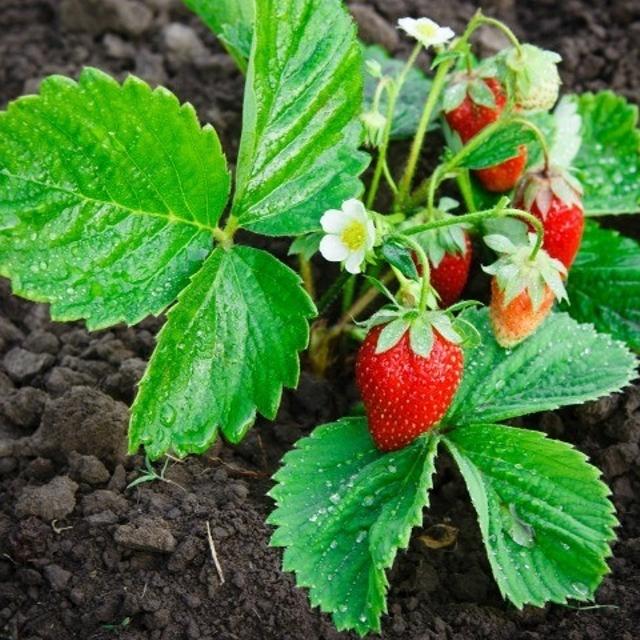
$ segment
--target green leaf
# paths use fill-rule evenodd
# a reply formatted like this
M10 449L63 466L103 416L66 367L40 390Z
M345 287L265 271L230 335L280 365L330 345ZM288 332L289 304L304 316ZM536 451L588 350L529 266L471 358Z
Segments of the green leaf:
M218 428L233 443L239 442L253 422L257 411L269 419L275 418L283 386L294 387L300 374L297 352L306 347L309 335L308 318L314 315L314 306L300 285L300 277L268 253L249 247L235 246L228 250L216 249L180 296L178 303L169 313L133 407L129 438L132 453L143 444L149 457L156 458L170 450L181 456L205 451L215 439Z
M484 310L467 310L462 317L475 325L482 337L481 343L465 352L465 368L462 382L444 423L456 425L472 422L491 422L592 400L619 390L630 382L635 374L636 359L622 343L613 341L608 335L598 334L591 325L579 324L565 313L552 313L535 334L512 350L506 350L499 346L493 337L489 323L488 312Z
M391 139L396 140L409 139L415 134L425 101L429 92L432 82L423 72L414 67L409 72L400 93L395 108L391 131ZM385 49L377 45L364 47L364 58L377 61L381 65L383 75L397 78L404 68L406 61L392 58ZM365 110L370 110L378 81L369 74L365 74ZM380 111L386 115L387 111L387 98L385 92L380 102Z
M410 250L404 245L398 241L391 239L385 241L380 250L382 255L389 264L395 267L406 277L414 280L418 280L418 272Z
M316 428L311 436L303 439L284 457L284 465L274 477L278 484L269 492L278 505L268 521L277 527L271 542L273 546L285 546L283 566L286 571L295 571L298 585L309 588L311 604L331 613L338 630L353 629L362 635L371 630L380 631L380 615L386 611L385 596L388 584L385 570L391 566L398 549L407 547L412 527L422 522L422 510L428 503L438 439L435 435L423 437L401 451L384 454L376 449L369 435L365 418L349 418Z
M362 106L363 63L353 23L338 0L263 0L257 4L255 42L249 66L245 96L243 128L237 171L237 184L233 212L243 227L268 235L294 235L318 229L320 217L327 209L340 207L343 201L360 195L363 188L358 177L368 163L368 156L358 150L361 139L359 116Z
M550 147L555 138L556 126L556 122L553 115L547 112L538 112L523 116L526 120L531 122L539 128ZM543 160L543 154L541 144L536 136L527 144L527 168L539 167ZM552 163L555 160L552 152Z
M132 324L151 314L158 314L172 303L211 250L213 233L229 195L229 175L217 135L210 126L201 128L191 105L183 105L166 89L152 90L140 80L130 76L122 85L96 69L85 69L77 82L56 75L42 82L40 95L21 98L0 115L0 274L12 279L14 292L32 300L51 302L54 320L85 319L92 330L122 321Z
M638 107L627 102L624 98L608 90L597 94L587 93L575 97L582 120L582 144L574 163L585 191L583 199L586 215L592 216L640 212L640 130L638 126Z
M250 54L255 15L254 0L183 0L186 6L196 13L221 40L229 53L233 58L240 69L245 73L247 66L247 60Z
M304 235L299 236L291 243L289 250L288 255L301 255L304 259L309 260L319 251L319 246L321 241L324 236L324 232L320 231L321 232L314 232Z
M636 351L640 351L640 244L635 240L622 236L615 231L602 229L592 221L586 225L581 247L575 262L569 273L567 287L570 303L565 309L578 321L593 323L597 329L624 341Z
M472 169L479 169L494 166L517 155L521 145L527 145L534 139L534 135L530 129L519 123L511 123L497 130L492 136L476 149L464 157L460 165Z
M519 608L526 604L542 606L547 602L565 603L569 600L590 601L607 570L606 558L611 555L610 544L615 538L613 529L617 524L607 486L599 480L600 472L587 462L586 456L564 443L548 439L540 432L490 424L473 424L453 430L444 439L463 475L478 516L483 539L494 576L503 595Z

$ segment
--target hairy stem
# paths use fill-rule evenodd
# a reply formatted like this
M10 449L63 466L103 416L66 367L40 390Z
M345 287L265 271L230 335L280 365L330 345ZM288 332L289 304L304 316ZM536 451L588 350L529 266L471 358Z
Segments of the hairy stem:
M454 217L436 220L432 221L403 230L402 234L405 236L413 235L434 229L461 224L477 224L488 219L506 217L506 216L522 218L531 224L536 231L537 235L536 243L531 254L531 260L535 258L542 244L544 236L544 228L541 221L530 213L520 209L498 207Z
M380 146L372 180L369 190L366 203L367 208L373 207L379 187L381 177L384 174L390 187L395 194L397 188L387 166L387 153L389 145L393 118L398 98L409 72L413 67L422 47L419 43L414 48L400 74L391 87L388 98L385 129L381 146Z
M315 286L312 266L310 261L300 255L299 258L299 267L304 287L311 298L315 301Z
M455 60L447 60L439 66L435 76L417 128L405 169L398 188L398 193L396 199L396 203L398 207L402 207L405 203L413 182L414 175L423 145L429 123L438 100L445 83L448 73Z
M376 287L370 287L363 295L357 299L341 317L331 330L331 336L335 337L339 335L349 326L353 319L358 317L376 298L380 293ZM381 278L381 282L385 284L389 283L394 277L393 271L389 271Z

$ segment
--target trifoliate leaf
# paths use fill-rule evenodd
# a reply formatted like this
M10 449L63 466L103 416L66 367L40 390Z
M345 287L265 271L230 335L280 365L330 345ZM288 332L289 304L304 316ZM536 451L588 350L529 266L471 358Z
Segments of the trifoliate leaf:
M367 430L365 418L348 418L315 429L311 436L303 439L284 458L284 465L275 476L277 483L270 493L278 506L268 519L277 528L270 543L284 547L283 569L296 572L297 585L308 588L311 604L331 613L338 630L354 629L361 635L373 630L380 631L380 615L386 611L385 596L388 584L385 570L391 566L398 549L407 548L412 527L422 522L422 510L428 503L438 439L435 435L423 436L401 451L384 454L376 449Z
M199 16L215 34L219 37L238 66L242 71L246 71L248 58L250 54L254 19L254 0L182 0L186 5Z
M228 198L230 178L216 132L209 126L201 128L191 105L183 105L166 89L152 90L140 80L130 76L122 85L96 69L85 69L77 82L56 75L42 82L40 95L21 98L0 115L0 273L12 279L14 292L30 299L52 303L51 314L56 320L86 319L89 328L100 328L122 321L132 324L151 314L158 314L171 304L212 249L212 235Z
M496 131L492 136L476 149L464 157L460 165L472 169L479 169L494 166L518 155L520 146L528 144L534 140L534 135L530 129L520 123L509 123Z
M391 139L398 140L411 138L415 134L424 105L431 86L431 80L421 71L414 67L409 71L397 101L391 129ZM364 47L364 60L373 60L380 65L382 75L397 79L407 61L392 58L382 47L376 45ZM365 111L371 109L374 96L378 82L376 78L369 76L365 78ZM384 92L380 102L380 110L383 114L387 115L387 96Z
M526 604L542 606L547 602L565 603L569 600L590 601L607 570L606 558L611 555L610 544L615 538L613 529L617 523L607 487L599 480L600 472L588 463L585 456L565 443L547 439L543 433L490 424L473 424L452 430L444 440L461 470L477 513L483 539L494 576L503 595L519 608Z
M633 350L640 351L640 244L635 240L622 236L615 231L602 229L592 221L586 225L581 247L575 262L569 273L567 288L570 304L565 308L577 321L593 323L597 329L626 342Z
M320 217L328 209L339 208L343 201L361 195L362 185L358 177L368 163L368 156L358 150L361 140L360 114L362 110L363 61L353 22L338 0L264 0L256 4L255 40L247 76L242 134L237 169L236 192L232 211L242 227L268 235L294 235L318 229Z
M299 372L298 352L306 347L309 334L307 319L315 313L314 306L301 286L299 277L270 254L250 247L236 246L228 250L216 249L180 296L178 303L169 313L133 407L129 438L132 453L143 444L149 457L156 458L170 450L181 456L205 451L212 443L219 428L230 442L239 442L253 422L257 411L271 420L275 417L283 386L292 387L297 384Z
M585 402L620 390L632 380L635 374L636 359L622 343L612 340L608 335L598 334L591 325L579 324L565 313L553 313L531 337L513 349L506 350L499 346L492 335L487 310L466 310L461 316L475 325L482 337L481 345L465 350L465 367L462 382L444 423L456 425L470 423L497 421L527 414Z
M575 97L582 120L582 144L574 163L578 177L583 185L585 214L591 216L640 212L640 130L638 126L638 107L627 102L624 98L608 90L597 94L587 93Z

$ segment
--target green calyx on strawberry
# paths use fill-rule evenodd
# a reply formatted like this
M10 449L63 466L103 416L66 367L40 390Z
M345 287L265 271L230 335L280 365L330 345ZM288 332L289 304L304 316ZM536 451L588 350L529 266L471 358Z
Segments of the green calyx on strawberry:
M550 256L561 261L567 269L571 267L579 249L584 229L584 215L581 197L583 188L578 181L565 170L557 167L546 167L540 170L527 173L519 183L514 200L515 207L526 209L542 221L545 231L543 246Z
M537 111L548 111L554 106L558 98L561 81L557 66L561 59L560 55L552 51L545 50L530 44L522 44L520 49L514 48L509 49L497 55L497 60L502 64L513 92L516 108L526 112Z
M497 70L494 64L480 66L472 72L459 72L455 74L443 94L443 110L449 126L460 135L462 142L466 143L484 128L498 119L506 103L506 95L499 81L496 77Z
M507 348L512 347L521 342L535 331L548 314L555 299L561 300L567 298L562 278L566 275L566 269L560 261L551 257L544 249L540 249L532 260L531 255L536 242L536 234L529 233L527 243L516 245L506 237L498 234L485 236L484 241L488 246L499 254L497 262L482 269L492 276L492 294L490 306L490 318L495 337L499 344Z
M422 434L434 427L447 412L461 380L463 368L462 338L455 328L450 316L442 311L426 311L421 313L416 309L399 307L379 310L367 323L369 330L359 351L356 362L356 381L364 403L370 432L376 446L383 451L391 451L405 447Z

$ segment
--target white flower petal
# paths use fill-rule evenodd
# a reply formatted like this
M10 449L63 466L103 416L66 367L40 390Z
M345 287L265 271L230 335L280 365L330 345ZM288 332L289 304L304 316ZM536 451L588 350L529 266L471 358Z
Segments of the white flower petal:
M334 235L326 235L321 240L319 248L321 255L327 260L333 262L343 262L349 255L349 250L342 242L338 236Z
M350 253L345 262L345 267L348 272L352 274L357 274L361 272L361 266L364 259L365 254L365 250L360 250Z
M366 223L366 237L365 246L367 251L371 250L375 244L376 236L376 230L373 221L369 220Z
M342 207L343 214L350 220L357 220L364 223L368 218L367 212L362 202L357 199L353 198L343 202Z
M432 42L435 45L439 44L443 44L451 40L455 36L455 32L451 28L447 27L439 27L436 36Z
M325 233L340 234L342 231L349 221L343 211L331 209L325 212L320 221L323 230Z
M416 38L417 28L417 20L407 17L398 20L398 27L403 30L409 35Z
M451 28L447 27L441 27L435 22L427 18L420 18L416 20L409 18L403 18L398 21L398 27L427 47L444 44L453 38L455 34Z

